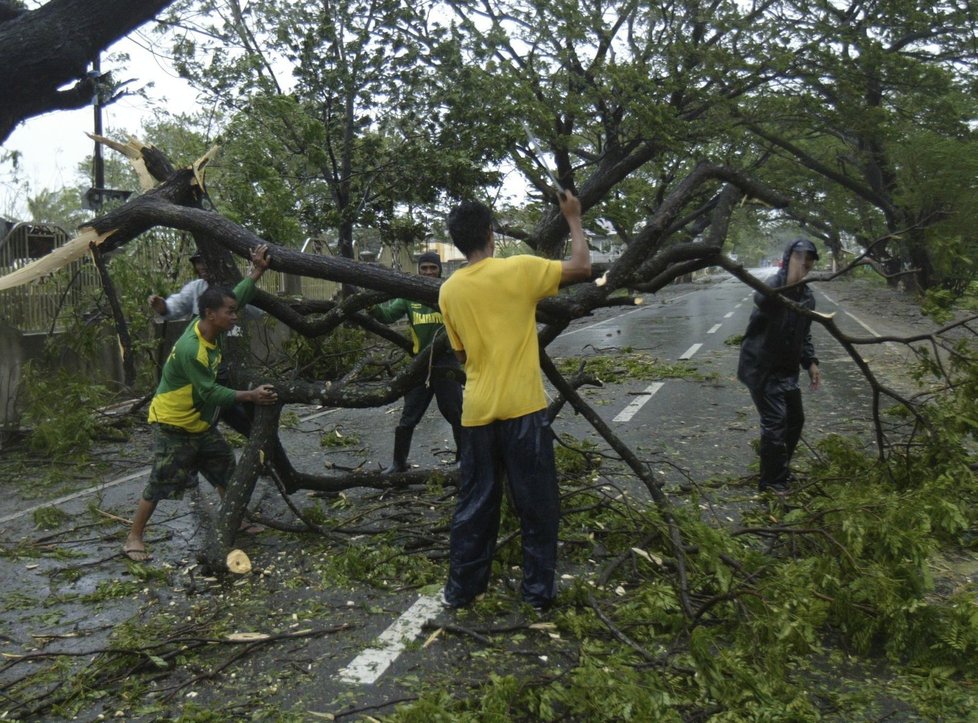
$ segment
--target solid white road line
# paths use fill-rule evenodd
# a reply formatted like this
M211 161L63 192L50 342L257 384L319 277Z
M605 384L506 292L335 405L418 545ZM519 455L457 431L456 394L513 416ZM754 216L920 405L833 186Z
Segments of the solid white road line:
M843 310L845 314L852 319L869 333L874 336L880 336L880 334L848 310ZM840 306L828 295L821 291L820 292L823 297L835 306ZM889 349L894 349L895 347L892 342L885 342L884 346Z
M629 422L634 416L664 384L663 382L654 382L642 393L636 396L636 398L625 407L613 420L613 422Z
M139 478L148 475L152 467L146 467L117 479L62 497L48 501L0 518L0 524L31 514L40 509L53 506L102 491ZM324 411L315 413L305 417L301 417L299 421L308 421L335 412L338 408L331 408Z
M98 485L81 491L39 504L24 510L0 518L0 524L31 514L40 509L57 505L107 489L149 474L151 467L146 467L138 471L125 476L121 478Z
M373 647L367 649L353 660L349 665L340 670L340 678L348 683L372 684L383 674L405 648L407 643L418 636L427 622L432 619L443 609L440 600L435 597L423 595L378 637Z
M678 358L681 360L686 360L692 357L703 345L701 342L694 344L685 352Z
M712 327L705 333L709 334L713 334L721 328L722 324L718 323L719 324L716 324Z
M874 336L881 336L878 333L860 319L850 312L846 311L845 313L867 331Z

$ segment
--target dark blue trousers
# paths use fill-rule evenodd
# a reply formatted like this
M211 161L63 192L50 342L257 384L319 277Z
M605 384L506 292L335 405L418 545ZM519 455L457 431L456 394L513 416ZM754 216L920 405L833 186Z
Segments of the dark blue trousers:
M773 375L767 379L763 389L751 390L751 396L760 416L760 472L759 487L762 491L767 488L784 489L788 487L789 473L789 464L801 435L805 419L799 382L799 375L785 376Z
M405 394L402 412L398 426L412 430L419 424L433 397L437 400L437 405L443 417L456 429L461 426L462 396L462 387L458 381L433 375L429 385L421 384L412 388ZM453 359L450 361L437 363L435 367L459 367L458 362Z
M556 555L560 507L553 448L553 435L544 410L524 416L477 427L463 427L458 498L451 526L449 575L445 590L445 598L453 606L463 605L487 590L499 526L504 479L508 480L511 495L521 527L523 558L522 596L527 602L537 607L550 605L556 594Z

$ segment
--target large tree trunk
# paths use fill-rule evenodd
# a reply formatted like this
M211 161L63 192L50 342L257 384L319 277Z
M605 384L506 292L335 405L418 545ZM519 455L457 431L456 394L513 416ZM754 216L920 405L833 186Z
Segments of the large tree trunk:
M86 77L87 70L97 55L116 41L153 18L174 0L52 0L35 11L16 13L7 2L0 5L0 67L4 67L3 100L0 104L0 142L5 141L20 122L47 112L80 108L90 104L97 87L96 79ZM58 89L70 83L75 85L65 90Z

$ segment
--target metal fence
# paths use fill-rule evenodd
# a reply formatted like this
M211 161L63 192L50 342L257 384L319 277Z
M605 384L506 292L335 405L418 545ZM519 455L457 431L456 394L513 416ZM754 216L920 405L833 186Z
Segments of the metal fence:
M41 281L0 292L0 321L23 331L45 331L57 325L58 312L64 305L80 301L88 286L99 284L97 272L89 261L79 261ZM17 223L0 242L0 275L6 275L45 255L66 242L70 236L63 229L52 225Z
M0 322L26 333L63 329L61 314L65 306L76 306L102 286L97 271L88 256L40 281L0 292ZM141 243L132 244L121 251L128 257L130 265L145 270L154 270L168 277L170 288L145 289L145 294L158 293L165 295L175 291L192 278L192 266L184 261L193 249L185 242L157 239L141 239ZM12 225L6 236L0 238L0 277L22 267L65 243L71 236L57 225L18 223ZM267 292L282 297L313 300L333 299L339 288L338 283L321 279L293 276L269 270L261 280L258 287Z

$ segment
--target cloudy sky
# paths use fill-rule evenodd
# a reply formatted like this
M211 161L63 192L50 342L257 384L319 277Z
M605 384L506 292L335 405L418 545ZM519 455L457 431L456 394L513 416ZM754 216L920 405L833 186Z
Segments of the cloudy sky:
M3 145L5 151L18 151L22 154L19 177L29 182L31 196L43 189L54 189L78 184L82 180L77 171L78 165L93 153L94 144L84 133L94 131L94 111L91 106L80 110L51 113L27 121L19 126ZM108 51L102 63L103 71L114 70L117 78L135 80L128 87L145 89L150 101L138 97L124 98L103 109L103 130L107 135L123 139L129 134L138 135L143 119L151 118L155 109L165 108L173 113L192 110L196 95L185 82L179 79L165 60L149 51L149 37L139 32L128 39L122 40ZM26 199L22 190L10 184L6 166L0 169L0 213L26 217ZM123 69L108 59L112 53L127 53L131 59Z

